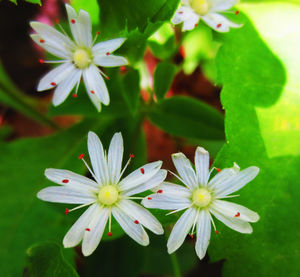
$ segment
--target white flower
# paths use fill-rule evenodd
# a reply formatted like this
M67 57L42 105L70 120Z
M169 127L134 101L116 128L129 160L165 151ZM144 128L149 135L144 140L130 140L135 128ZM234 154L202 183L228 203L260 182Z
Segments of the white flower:
M233 168L224 169L209 181L210 174L209 169L209 154L204 148L198 147L195 154L195 172L189 160L181 153L177 153L172 155L173 162L180 176L176 177L184 183L186 187L166 182L154 189L156 193L148 196L141 202L145 207L172 210L176 210L171 213L181 210L187 209L175 224L167 243L168 251L170 253L174 252L181 246L190 230L192 235L196 226L196 253L201 260L205 255L210 240L211 232L211 222L217 233L211 214L226 225L236 231L243 233L252 233L252 228L249 222L256 222L259 218L258 214L240 205L219 199L233 197L232 193L240 189L257 176L259 168L252 166L240 171L236 163Z
M130 158L125 167L121 172L123 153L123 141L121 133L116 133L113 137L109 146L108 155L104 152L103 147L101 142L95 133L89 131L88 138L88 149L93 171L89 167L83 158L83 153L78 157L83 160L95 180L95 181L67 170L53 169L46 169L45 174L48 179L60 185L46 188L40 191L37 196L42 200L51 202L73 204L81 204L70 210L66 209L66 213L82 207L90 206L79 218L67 233L64 238L63 243L65 247L74 247L82 241L82 253L86 256L91 254L99 244L108 220L109 223L107 235L112 237L111 222L112 215L128 235L137 242L144 246L149 245L149 238L143 227L143 226L157 234L163 234L163 228L157 219L147 210L132 200L135 199L143 199L140 197L134 197L133 195L150 189L162 183L167 175L167 171L161 169L162 162L160 161L149 163L134 171L125 178L120 180L130 160Z
M181 0L181 6L177 10L172 20L172 24L179 24L183 22L182 30L185 31L194 29L197 25L200 19L202 19L208 25L215 30L219 32L228 32L230 27L237 28L243 26L232 22L219 13L226 12L233 7L239 0ZM235 13L238 14L238 12Z
M125 38L119 38L97 43L95 46L91 35L91 22L89 13L81 9L78 15L70 5L66 4L67 15L74 41L70 39L67 35L59 32L51 26L38 22L30 22L31 27L37 32L30 36L36 43L52 54L62 59L58 61L47 61L54 63L60 63L62 64L52 70L41 79L36 90L41 91L50 89L57 86L54 92L53 101L54 106L60 105L67 97L76 85L76 92L72 95L77 98L77 90L82 76L83 78L88 95L91 100L99 112L101 109L101 102L107 106L109 103L109 94L101 74L108 78L97 66L110 67L126 65L129 62L123 57L110 54L124 44Z

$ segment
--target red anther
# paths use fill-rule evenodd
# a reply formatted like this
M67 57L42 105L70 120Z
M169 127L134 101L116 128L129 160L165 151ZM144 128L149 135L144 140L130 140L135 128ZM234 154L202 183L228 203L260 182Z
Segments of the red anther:
M76 23L75 19L71 19L71 23L74 24Z
M90 228L87 228L84 230L89 231L90 231Z
M217 172L221 172L221 169L220 168L216 168Z
M194 237L194 235L193 234L189 234L190 238L193 239Z
M94 90L89 91L93 94L95 94Z
M108 232L107 235L111 237L113 235L112 232Z
M235 217L239 217L240 216L240 212L237 212L235 216Z
M121 72L125 72L126 70L126 66L121 66L120 69Z
M69 212L69 209L66 208L65 210L65 214L66 216Z
M108 80L110 80L110 78L108 76L104 77Z
M100 33L100 31L98 31L97 30L96 35L99 35Z
M39 59L39 63L44 64L44 60L43 59Z
M152 200L152 198L151 197L147 197L148 200Z
M139 221L137 220L134 221L135 224L139 224Z
M145 172L144 168L141 168L140 170L142 174L145 174Z
M44 39L40 39L40 43L44 43L46 41Z
M156 192L158 193L163 193L163 189L162 191L161 189Z
M59 24L59 19L57 19L55 20L56 24Z
M109 55L111 54L108 52L106 52L107 57Z
M51 82L50 85L55 86L56 86L56 83L55 82Z
M130 154L129 156L130 158L134 158L134 154Z
M216 230L215 233L218 234L219 234L219 231Z
M217 26L217 28L220 28L222 25L220 22Z
M196 28L198 26L197 22L194 26Z
M77 98L79 96L75 93L73 94L72 95L73 98Z
M177 13L182 14L183 14L183 11L180 11Z
M241 12L237 10L235 13L235 15L237 15Z
M84 156L84 154L80 154L78 157L80 159L82 159Z
M70 181L67 179L62 180L63 183L68 183Z

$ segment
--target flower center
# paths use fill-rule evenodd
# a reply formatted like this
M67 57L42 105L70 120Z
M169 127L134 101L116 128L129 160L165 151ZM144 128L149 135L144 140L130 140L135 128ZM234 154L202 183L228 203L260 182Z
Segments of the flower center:
M101 187L98 194L98 198L101 203L105 205L111 205L117 202L119 195L118 191L115 186L110 185L106 185Z
M76 66L81 69L88 67L92 60L91 58L91 54L87 50L83 49L76 49L74 53L73 54L73 61Z
M195 12L200 15L203 15L207 14L211 6L210 0L189 0L190 4L190 5Z
M205 207L209 205L212 199L211 193L206 189L204 188L200 188L196 190L195 190L192 195L192 201L196 206L201 207Z

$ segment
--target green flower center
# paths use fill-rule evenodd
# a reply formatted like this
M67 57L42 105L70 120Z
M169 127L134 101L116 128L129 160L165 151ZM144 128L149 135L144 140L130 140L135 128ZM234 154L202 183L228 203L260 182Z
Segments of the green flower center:
M190 0L190 5L195 12L200 15L203 15L207 14L211 6L210 0Z
M200 188L196 190L195 190L192 195L192 202L198 207L204 207L208 206L211 202L212 198L211 193L205 188Z
M101 203L105 205L112 205L117 202L119 197L119 193L116 187L112 185L106 185L101 187L98 194L98 198Z
M85 49L79 48L78 50L77 48L73 54L73 61L76 67L83 69L89 66L92 61L92 57L90 51L89 51Z

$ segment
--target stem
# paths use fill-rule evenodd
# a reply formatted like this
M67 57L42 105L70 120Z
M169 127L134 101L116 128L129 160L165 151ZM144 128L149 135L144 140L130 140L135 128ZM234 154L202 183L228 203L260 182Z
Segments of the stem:
M177 257L176 253L172 253L171 255L170 253L170 257L174 273L174 277L180 277L182 276L181 273Z

